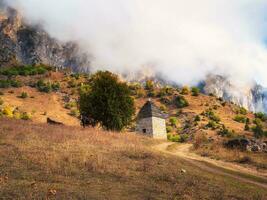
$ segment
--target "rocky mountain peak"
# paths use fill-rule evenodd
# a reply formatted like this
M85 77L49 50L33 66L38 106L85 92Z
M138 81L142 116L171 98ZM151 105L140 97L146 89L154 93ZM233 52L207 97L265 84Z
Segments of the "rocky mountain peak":
M83 52L81 50L75 42L69 42L65 43L57 40L51 37L47 32L43 30L41 26L34 26L26 24L21 16L15 9L3 7L0 10L0 66L15 65L40 64L40 63L61 68L69 67L74 70L85 71L89 70L90 64L89 56Z
M257 84L256 83L249 87L250 86L242 86L233 84L230 80L225 77L217 75L209 75L205 81L204 86L204 92L207 94L213 94L218 97L220 97L228 101L230 101L236 104L254 112L257 112L262 111L267 112L267 96L266 89L265 89L261 86Z

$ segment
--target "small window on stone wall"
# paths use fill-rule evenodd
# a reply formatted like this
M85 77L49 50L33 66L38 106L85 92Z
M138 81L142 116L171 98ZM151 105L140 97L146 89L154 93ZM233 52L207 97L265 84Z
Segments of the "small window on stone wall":
M146 129L143 129L143 130L144 135L147 131Z

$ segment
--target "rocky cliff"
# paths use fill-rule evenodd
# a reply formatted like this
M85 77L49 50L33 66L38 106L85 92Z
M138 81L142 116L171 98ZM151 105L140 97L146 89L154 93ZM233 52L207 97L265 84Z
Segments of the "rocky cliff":
M230 80L222 76L216 75L209 75L205 81L204 84L204 91L207 95L211 93L218 97L222 97L224 99L228 101L230 101L236 104L244 107L254 112L262 112L262 111L267 113L267 90L261 86L255 83L254 85L250 86L251 87L245 86L243 87L234 85Z
M26 24L23 20L22 16L15 10L10 8L6 8L0 5L0 66L14 65L23 64L33 64L42 63L47 65L59 67L60 68L69 67L74 70L78 70L80 71L89 69L90 63L88 55L84 54L75 43L70 42L66 43L61 42L55 39L50 37L40 26L31 26Z

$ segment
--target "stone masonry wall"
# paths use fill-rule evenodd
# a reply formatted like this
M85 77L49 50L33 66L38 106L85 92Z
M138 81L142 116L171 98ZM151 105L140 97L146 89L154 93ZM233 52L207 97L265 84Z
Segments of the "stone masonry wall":
M153 135L152 122L152 118L145 118L143 119L142 119L137 122L136 131L136 132L141 133L144 135L152 137ZM143 132L143 129L146 129L146 133Z
M136 132L140 133L144 135L158 139L167 139L166 125L166 121L163 119L155 117L151 117L153 118L147 118L139 120L136 127ZM145 132L144 134L144 130L145 128Z
M153 138L162 139L167 139L166 124L166 120L164 119L159 118L155 117L152 118L153 130Z

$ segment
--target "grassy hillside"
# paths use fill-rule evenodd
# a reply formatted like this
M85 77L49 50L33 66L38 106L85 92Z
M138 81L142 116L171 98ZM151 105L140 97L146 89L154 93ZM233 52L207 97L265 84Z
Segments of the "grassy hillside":
M255 137L252 129L256 126L254 121L260 121L266 134L267 126L266 117L257 115L229 102L226 102L212 95L205 95L198 92L197 88L177 88L169 86L160 86L150 80L143 84L137 83L129 83L134 98L137 112L149 98L170 116L167 121L167 127L169 139L176 142L188 142L196 144L194 151L203 156L207 156L216 159L220 159L252 167L258 170L267 171L267 153L256 153L224 148L224 143L229 140L241 137L245 137L251 139ZM79 127L79 112L77 104L79 89L88 79L88 74L71 74L67 71L55 72L51 68L39 66L37 72L31 65L24 68L7 68L0 72L0 107L5 117L29 120L36 124L45 123L48 117L63 123L67 126ZM126 131L133 131L135 127L135 120L133 123ZM261 140L267 140L266 136ZM13 85L5 84L12 82ZM248 129L245 129L247 123Z
M19 120L0 118L0 198L5 199L264 199L267 194L265 189L240 182L234 179L208 173L193 166L189 163L176 157L162 154L154 151L152 146L159 142L129 133L112 133L94 129L84 129L72 127L56 127ZM186 169L186 173L181 173L182 169Z

